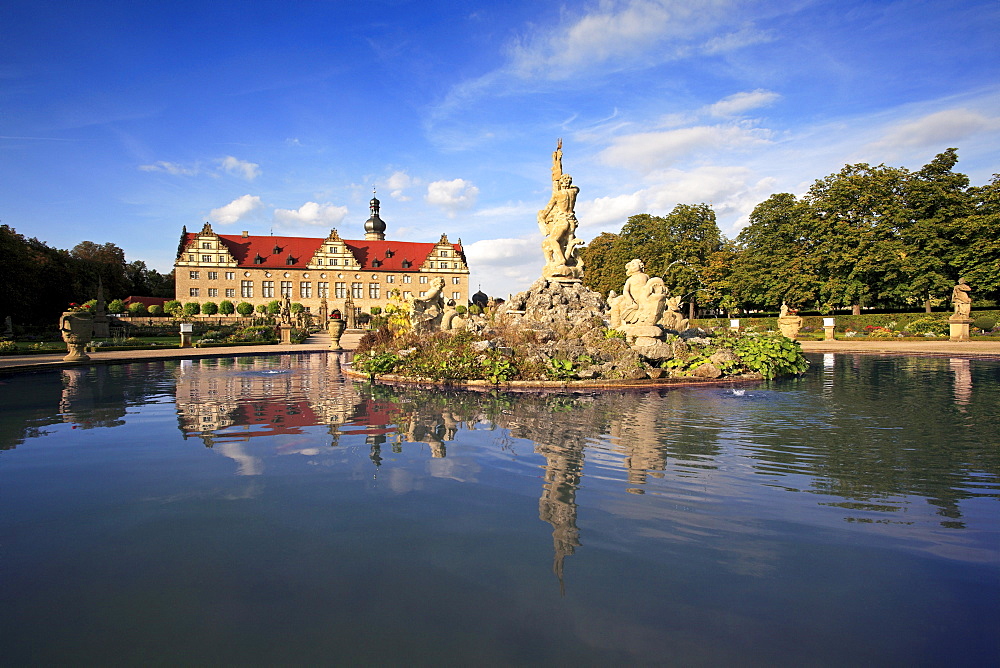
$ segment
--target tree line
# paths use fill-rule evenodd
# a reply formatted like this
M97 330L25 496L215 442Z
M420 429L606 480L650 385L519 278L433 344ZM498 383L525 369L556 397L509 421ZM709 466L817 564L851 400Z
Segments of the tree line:
M113 243L80 242L70 250L54 248L35 238L27 238L4 223L0 228L0 318L9 316L19 324L48 324L57 322L59 314L71 303L83 303L96 297L100 283L107 301L126 298L131 295L173 298L174 294L174 272L163 275L140 260L127 261L123 250Z
M747 226L732 241L721 234L711 206L679 204L667 216L631 215L619 234L601 233L584 250L585 284L598 292L620 291L625 280L625 263L634 258L642 259L649 274L662 277L673 295L682 294L693 312L696 306L733 312L774 311L782 304L823 313L846 308L915 309L946 305L957 278L965 277L979 302L1000 301L1000 174L983 186L970 186L968 176L953 170L958 161L957 149L948 148L919 170L858 163L816 181L801 198L789 193L774 194L754 208Z

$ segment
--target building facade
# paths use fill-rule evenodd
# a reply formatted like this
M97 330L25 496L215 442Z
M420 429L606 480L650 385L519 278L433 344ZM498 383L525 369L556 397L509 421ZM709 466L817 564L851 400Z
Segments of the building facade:
M247 302L256 306L288 297L292 303L301 303L310 313L319 314L324 299L329 312L339 310L346 315L352 307L356 313L369 312L372 306L387 306L395 289L406 299L426 297L436 278L444 279L443 297L464 305L469 300L469 271L461 242L451 243L444 233L436 244L385 240L385 224L379 216L379 200L371 199L371 217L365 222L365 240L343 240L334 228L326 238L285 237L217 234L207 222L199 233L182 232L175 267L176 299L182 302Z

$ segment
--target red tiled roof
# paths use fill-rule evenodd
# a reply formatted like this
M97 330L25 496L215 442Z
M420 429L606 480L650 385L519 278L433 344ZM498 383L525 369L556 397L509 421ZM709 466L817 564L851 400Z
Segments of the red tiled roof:
M139 296L129 296L124 301L125 306L135 303L141 303L147 307L154 305L164 306L166 302L171 300L171 298L163 298Z
M239 266L276 269L305 267L319 248L326 242L325 238L262 236L218 235ZM348 240L343 241L360 265L360 270L394 271L398 272L417 271L435 247L436 243L390 241ZM186 236L185 246L195 240L198 234L189 232ZM460 244L450 244L461 257L463 252ZM263 261L256 265L254 261L259 254ZM194 248L186 252L198 253L200 249ZM409 261L410 267L404 267L404 261ZM379 267L374 264L375 260L380 262ZM288 263L289 255L294 262ZM387 251L391 253L391 257L387 257Z

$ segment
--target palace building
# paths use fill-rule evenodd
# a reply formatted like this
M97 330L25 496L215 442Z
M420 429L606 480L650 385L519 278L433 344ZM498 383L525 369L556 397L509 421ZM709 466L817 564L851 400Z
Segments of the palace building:
M346 316L368 312L374 306L384 307L390 303L391 292L396 289L407 299L426 297L437 277L445 281L443 297L464 305L469 300L469 271L461 241L452 244L444 233L436 244L385 240L386 223L379 216L380 201L374 197L370 202L371 216L365 223L365 238L361 240L342 239L334 228L326 238L262 236L216 234L207 221L199 233L182 232L175 267L176 299L184 303L228 300L234 303L247 302L255 306L288 297L293 303L301 303L310 313L319 314L324 298L329 312L339 310Z

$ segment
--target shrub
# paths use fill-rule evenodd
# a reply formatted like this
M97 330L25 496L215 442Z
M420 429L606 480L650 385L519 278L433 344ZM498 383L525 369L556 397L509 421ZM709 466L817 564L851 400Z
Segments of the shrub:
M741 337L737 340L734 351L746 367L761 374L766 378L772 378L780 374L788 373L801 374L808 368L808 362L805 358L799 345L793 341L781 335L752 335Z
M296 315L304 311L305 309L304 305L300 303L296 302L291 304L290 309L291 314Z
M180 315L183 311L183 306L180 301L176 300L170 300L163 307L165 312L175 317Z
M259 306L257 311L270 315L278 315L281 311L281 302L277 300L273 300L267 304L266 304L262 312Z
M114 299L107 305L108 312L116 314L123 313L127 310L123 300L119 299Z
M460 305L456 305L456 310L459 315L464 315L467 313L468 309L465 305L459 304Z
M468 307L468 312L472 315L478 315L482 313L482 309L478 304L474 304Z
M164 307L158 304L154 304L149 307L148 311L149 315L154 316L162 316L164 313Z
M18 352L18 348L17 344L13 341L7 340L0 340L0 354L15 354Z
M255 311L260 314L265 315L268 313L268 305L266 304L260 304L256 306Z
M199 314L201 310L200 305L196 302L189 302L183 306L183 314L186 316L194 316Z
M274 328L268 325L254 325L240 328L229 338L235 342L264 342L276 340Z
M148 312L146 305L140 302L136 302L128 305L128 313L132 316L137 317L145 316Z
M382 308L379 306L372 306L370 310L371 315L376 316L380 315L382 312Z
M997 320L990 316L979 316L973 321L972 326L986 332L992 331L996 326Z
M254 311L253 305L249 303L244 301L235 306L237 312L240 316L246 317L250 316Z
M204 303L201 307L201 311L204 315L211 316L216 314L219 309L218 305L215 302L209 301Z
M223 300L219 305L219 313L223 315L232 315L235 311L234 305L231 301L227 300Z
M945 319L937 317L923 317L912 321L903 328L914 335L926 335L931 334L939 336L949 335L949 325Z

